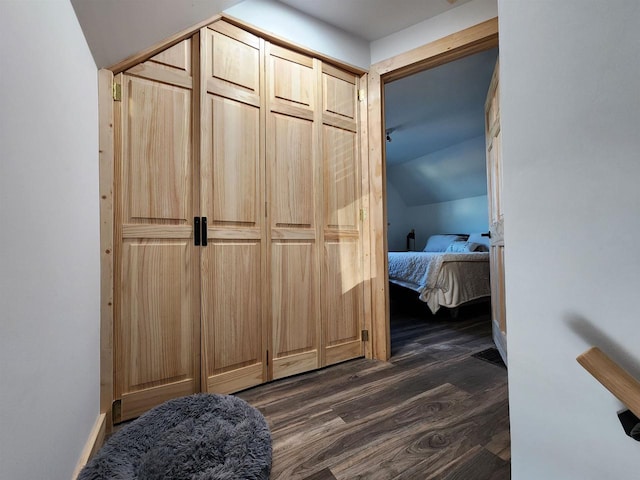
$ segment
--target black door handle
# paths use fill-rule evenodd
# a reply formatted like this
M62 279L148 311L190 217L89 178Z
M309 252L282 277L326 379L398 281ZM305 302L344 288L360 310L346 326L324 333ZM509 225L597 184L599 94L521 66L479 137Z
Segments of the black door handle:
M207 217L202 217L202 221L201 219L202 224L201 233L202 233L201 238L201 245L203 246L207 246L207 238L208 234L207 229Z
M194 245L199 247L201 238L200 223L200 217L194 217Z

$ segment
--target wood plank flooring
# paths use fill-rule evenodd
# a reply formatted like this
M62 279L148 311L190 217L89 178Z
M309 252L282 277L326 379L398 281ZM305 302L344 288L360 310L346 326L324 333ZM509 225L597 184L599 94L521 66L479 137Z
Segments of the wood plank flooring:
M431 316L423 303L412 304L411 298L403 298L402 293L394 292L392 299L392 357L390 362L360 359L246 390L237 395L261 410L272 430L273 454L272 480L350 480L357 479L390 480L394 479L505 480L510 479L510 444L506 369L469 356L492 346L488 305L462 308L457 319L453 321L446 312Z

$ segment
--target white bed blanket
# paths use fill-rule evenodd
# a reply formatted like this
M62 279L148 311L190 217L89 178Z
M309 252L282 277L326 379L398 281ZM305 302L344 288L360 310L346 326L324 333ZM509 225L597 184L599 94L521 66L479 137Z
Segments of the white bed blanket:
M389 279L394 282L417 291L420 295L420 299L428 304L434 314L441 306L454 307L464 303L490 294L488 261L489 253L485 252L463 253L402 252L401 252L389 252Z
M487 262L489 258L489 253L485 252L463 253L408 252L389 252L389 277L395 279L405 282L412 283L421 287L434 287L442 266L446 262L467 262L471 261L480 262Z

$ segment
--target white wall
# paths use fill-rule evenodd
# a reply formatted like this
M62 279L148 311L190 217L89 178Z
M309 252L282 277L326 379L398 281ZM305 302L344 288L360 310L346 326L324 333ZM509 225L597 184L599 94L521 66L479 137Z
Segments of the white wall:
M412 227L409 227L410 222L406 215L407 207L399 193L392 183L387 182L386 189L387 223L387 238L389 251L401 251L406 249L406 236Z
M98 414L99 406L99 224L98 197L97 88L96 69L69 0L5 0L0 3L0 90L3 94L0 118L0 478L10 480L30 480L69 479Z
M488 204L486 195L432 204L413 206L407 206L393 184L387 181L387 216L388 228L387 235L389 251L401 251L406 249L406 236L411 229L415 230L416 239L415 246L416 251L423 249L429 236L434 234L451 233L471 233L488 231Z
M370 60L372 64L421 46L453 33L475 25L492 18L498 16L497 0L473 0L451 10L378 40L371 42L370 47L371 55Z
M408 207L405 214L409 221L409 229L414 228L416 232L416 250L422 250L427 242L428 237L434 234L453 233L475 233L488 231L488 211L487 196L483 195L463 199L426 205Z
M640 126L640 61L640 3L635 0L618 0L614 2L500 0L501 113L503 138L507 306L513 479L522 480L546 479L589 480L638 478L639 444L625 435L615 415L621 405L574 361L576 356L595 343L640 379L639 320L638 305L640 253L637 242L640 237Z
M402 163L387 165L387 173L388 181L394 184L407 206L422 205L450 201L475 196L486 195L487 191L486 156L486 143L484 134Z
M224 11L228 14L294 43L324 54L347 63L368 70L370 55L368 42L283 4L272 0L245 0L245 1Z

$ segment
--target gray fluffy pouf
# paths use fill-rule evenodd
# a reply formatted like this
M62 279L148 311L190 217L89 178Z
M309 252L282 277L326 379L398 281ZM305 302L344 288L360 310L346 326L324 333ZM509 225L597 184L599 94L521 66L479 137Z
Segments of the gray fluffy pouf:
M128 480L132 479L157 480L206 480L269 479L272 455L270 432L265 419L259 411L237 397L213 394L197 394L169 401L151 410L114 434L80 473L78 480Z

